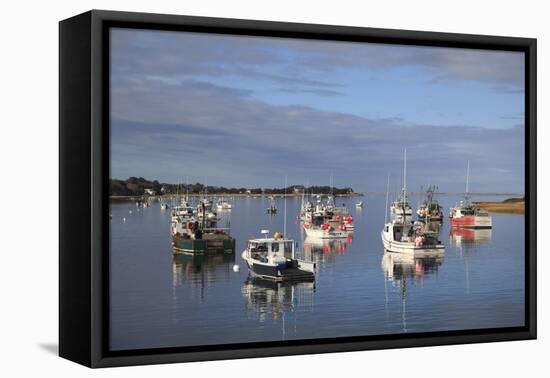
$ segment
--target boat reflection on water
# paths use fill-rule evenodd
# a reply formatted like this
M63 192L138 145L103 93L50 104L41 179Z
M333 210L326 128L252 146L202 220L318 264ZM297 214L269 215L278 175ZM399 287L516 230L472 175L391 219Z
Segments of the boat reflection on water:
M390 252L386 251L382 258L381 266L385 275L385 279L394 283L394 286L400 287L406 284L407 280L411 279L415 282L421 281L426 277L437 272L439 268L442 264L444 259L444 252L438 252L420 257L414 257L410 255Z
M315 281L306 282L302 281L286 281L278 282L271 280L267 280L257 277L249 276L242 286L242 294L244 298L248 316L261 322L265 321L269 319L275 321L282 320L283 339L286 332L285 323L285 316L290 313L294 313L296 307L299 307L301 311L313 310L313 301L315 290Z
M334 262L335 256L344 254L353 241L353 236L351 233L346 239L324 239L308 237L305 238L303 244L304 258L309 261L313 261L317 263L324 261Z
M205 255L181 254L174 254L172 262L172 282L174 290L180 286L186 285L190 286L192 290L196 290L197 295L202 301L205 297L207 288L212 281L229 280L232 272L232 267L235 261L235 254L229 254Z
M432 275L436 274L439 268L443 264L444 258L444 252L435 252L431 254L418 257L401 253L397 253L385 251L382 258L381 267L385 277L385 306L387 317L389 310L389 303L388 282L390 282L400 295L401 307L402 328L403 332L407 332L407 314L406 310L408 289L409 281L414 285L423 283L424 279Z
M451 246L458 248L478 246L490 243L492 238L492 229L478 229L456 228L451 228L450 233L450 242Z
M456 249L457 253L464 264L464 282L467 295L470 293L470 266L469 255L474 251L478 251L484 246L488 246L491 244L492 234L492 229L478 229L456 228L451 228L450 233L450 245Z

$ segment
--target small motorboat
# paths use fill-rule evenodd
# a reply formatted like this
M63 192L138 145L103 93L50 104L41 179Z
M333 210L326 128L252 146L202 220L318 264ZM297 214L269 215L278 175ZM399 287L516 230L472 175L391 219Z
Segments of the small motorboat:
M222 201L218 201L217 205L217 209L220 210L231 210L232 208L232 204L226 201L220 200Z
M261 230L264 237L255 239L248 240L246 248L242 253L241 257L247 263L249 270L253 275L266 279L281 281L297 280L310 281L315 279L316 263L295 258L295 244L294 240L288 239L276 232L272 238L268 238L269 230Z
M268 208L267 209L267 213L271 215L273 215L277 213L277 209L275 203L275 201L273 196L270 196L270 204Z
M364 203L361 201L355 204L356 209L357 208L362 208L364 207Z

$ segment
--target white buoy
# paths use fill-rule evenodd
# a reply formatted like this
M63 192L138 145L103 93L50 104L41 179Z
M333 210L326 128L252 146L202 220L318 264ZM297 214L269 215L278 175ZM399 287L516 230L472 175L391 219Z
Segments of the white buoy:
M126 218L124 216L122 219L124 223L126 222Z
M131 211L130 209L129 214L132 214L132 210Z
M236 264L233 266L233 271L235 272L239 272L240 268L240 266Z

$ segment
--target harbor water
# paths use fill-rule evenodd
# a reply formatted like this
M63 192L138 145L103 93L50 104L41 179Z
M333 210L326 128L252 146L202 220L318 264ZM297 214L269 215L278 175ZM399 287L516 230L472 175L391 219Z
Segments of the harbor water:
M519 326L524 324L524 215L492 213L493 230L451 229L446 218L439 231L440 239L446 246L444 255L427 258L413 258L384 252L380 235L384 221L385 195L369 195L364 197L337 198L337 206L345 204L354 219L355 231L349 239L326 241L305 238L297 218L302 198L287 198L287 235L298 242L298 257L317 262L316 282L277 283L251 277L241 255L248 239L259 237L261 229L283 232L283 199L276 199L277 215L268 215L266 209L270 203L267 198L237 197L231 200L234 209L220 213L220 226L229 225L236 240L236 254L208 256L173 255L169 230L170 210L161 210L159 201L146 208L138 208L134 202L111 202L110 232L110 349L114 350L171 347L368 335L377 335ZM452 196L440 196L445 213L461 198ZM475 197L471 200L502 200L504 197ZM362 210L354 207L361 199L366 204ZM419 199L412 195L410 202L415 205Z

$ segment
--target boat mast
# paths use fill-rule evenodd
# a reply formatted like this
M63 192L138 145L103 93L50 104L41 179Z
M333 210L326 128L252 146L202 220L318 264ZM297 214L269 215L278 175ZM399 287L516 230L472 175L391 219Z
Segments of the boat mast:
M384 224L387 224L388 211L389 193L389 188L390 174L388 174L387 179L387 187L386 196L385 213L385 217Z
M187 203L189 201L188 197L189 191L188 181L188 177L187 175L185 181L186 194L186 198L185 199Z
M467 167L467 174L466 183L465 200L468 201L469 201L469 184L470 166L470 160L468 160Z
M406 208L405 210L406 204L406 177L407 157L407 150L405 147L404 152L404 171L403 184L404 182L403 189L402 205L403 213L403 223L406 223Z
M403 180L404 184L403 189L403 195L405 196L406 192L406 177L407 159L407 151L405 147L404 154L404 176ZM405 197L404 198L403 196L403 200L405 200Z
M286 194L287 181L287 177L285 174L285 179L284 198L284 221L283 234L283 238L286 238L286 226L287 220L286 222L287 212L287 206L286 201L287 203Z
M336 202L334 198L333 183L333 172L331 172L330 179L330 201L332 201L334 205L335 206L336 206ZM329 204L330 206L330 203Z

